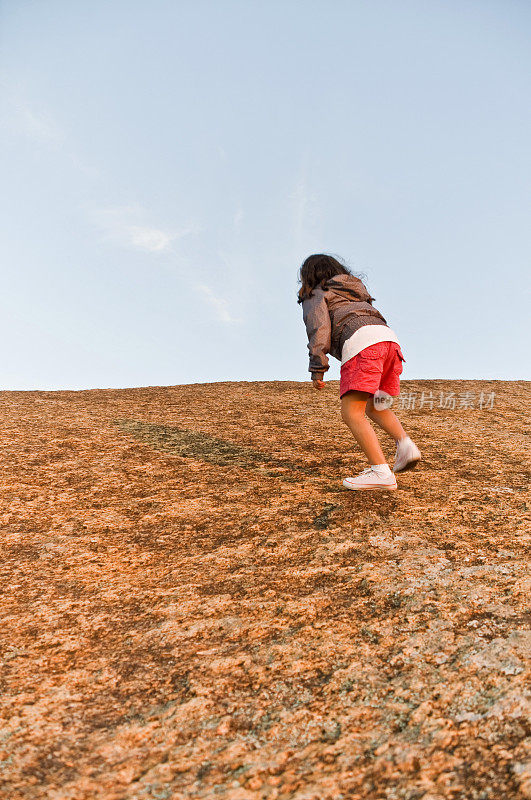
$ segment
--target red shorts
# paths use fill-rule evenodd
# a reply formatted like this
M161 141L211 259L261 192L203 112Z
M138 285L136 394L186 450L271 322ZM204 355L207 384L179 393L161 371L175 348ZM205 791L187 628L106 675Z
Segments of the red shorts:
M373 394L379 389L392 396L398 396L400 392L400 381L399 377L403 369L402 362L405 360L399 345L395 342L389 341L383 341L369 346L341 365L340 378L340 397L352 390L367 392Z

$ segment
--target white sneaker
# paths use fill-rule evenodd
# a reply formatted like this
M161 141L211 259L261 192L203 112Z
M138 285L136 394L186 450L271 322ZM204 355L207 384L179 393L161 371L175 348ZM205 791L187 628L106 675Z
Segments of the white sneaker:
M396 455L393 468L393 472L396 473L414 468L421 458L421 452L410 437L405 437L397 443Z
M393 490L397 489L397 484L396 479L391 472L385 476L381 476L370 467L368 467L356 477L348 477L343 482L343 486L349 489L356 490L380 489L387 490Z

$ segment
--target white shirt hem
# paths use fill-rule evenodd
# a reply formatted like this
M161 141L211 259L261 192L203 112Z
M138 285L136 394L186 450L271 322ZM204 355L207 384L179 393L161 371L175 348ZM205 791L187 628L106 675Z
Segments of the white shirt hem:
M352 358L365 348L371 345L384 341L392 341L399 344L399 340L397 335L392 329L385 325L372 325L364 325L345 341L342 350L341 365Z

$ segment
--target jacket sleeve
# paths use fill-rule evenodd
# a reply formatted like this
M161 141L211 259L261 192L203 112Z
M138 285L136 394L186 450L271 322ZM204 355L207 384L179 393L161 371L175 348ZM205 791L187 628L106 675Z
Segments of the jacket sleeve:
M329 362L327 354L330 350L331 342L331 322L327 304L322 292L314 291L313 295L302 302L303 316L308 336L309 368L309 373L323 373L329 369Z

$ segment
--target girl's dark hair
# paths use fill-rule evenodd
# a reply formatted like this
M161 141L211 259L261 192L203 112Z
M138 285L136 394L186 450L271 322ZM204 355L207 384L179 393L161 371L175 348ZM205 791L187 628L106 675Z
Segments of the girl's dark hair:
M335 257L327 254L314 254L307 257L301 266L299 272L299 280L301 283L301 287L298 293L298 303L302 303L306 299L311 296L313 290L318 286L324 287L325 282L336 275L343 274L352 274L348 268Z

